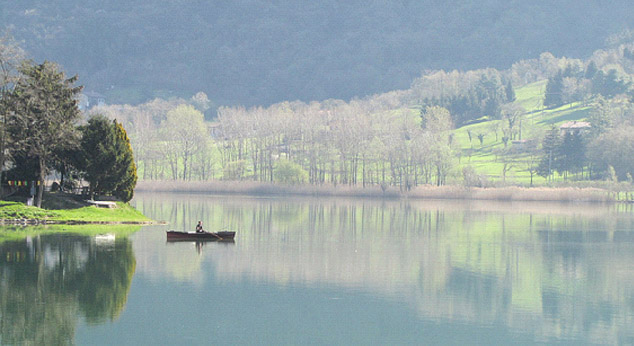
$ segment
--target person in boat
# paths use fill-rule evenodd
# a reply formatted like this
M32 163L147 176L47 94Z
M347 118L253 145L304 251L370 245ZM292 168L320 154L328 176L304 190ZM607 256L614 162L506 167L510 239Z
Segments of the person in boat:
M195 230L196 230L196 233L203 233L205 232L203 228L202 221L198 221L198 223Z

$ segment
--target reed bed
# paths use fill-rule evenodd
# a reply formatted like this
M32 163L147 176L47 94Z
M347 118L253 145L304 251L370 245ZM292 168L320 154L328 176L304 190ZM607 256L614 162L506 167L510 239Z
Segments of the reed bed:
M389 188L384 191L379 187L370 187L364 188L345 185L290 185L275 183L255 182L233 181L215 181L197 182L175 181L159 181L143 182L138 182L135 191L156 192L171 192L213 194L235 194L258 195L285 195L320 196L363 197L390 198L398 198L402 197L397 188Z
M466 200L528 201L597 202L612 202L617 201L609 190L590 187L538 187L528 188L511 186L486 188L470 188L458 185L442 186L434 186L428 185L416 187L409 191L402 191L394 187L389 187L384 190L380 186L365 187L342 185L289 185L273 183L228 181L212 181L198 182L176 181L142 181L137 184L136 190L144 192L175 192L197 194L224 194L323 196L378 198L443 199Z
M501 201L552 201L575 202L612 202L614 199L607 190L596 188L554 187L539 187L527 188L511 186L506 187L484 188L468 188L460 186L423 186L413 189L407 196L411 198L448 199L496 200Z

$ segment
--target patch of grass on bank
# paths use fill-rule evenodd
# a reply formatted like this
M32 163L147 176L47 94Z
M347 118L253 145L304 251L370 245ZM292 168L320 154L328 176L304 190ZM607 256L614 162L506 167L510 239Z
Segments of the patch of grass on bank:
M56 211L42 209L37 207L27 206L24 204L19 202L5 201L0 201L0 219L38 219L38 220L55 218L60 216Z
M67 196L54 194L46 194L43 200L43 208L39 208L31 206L27 206L23 203L15 201L0 201L0 219L7 220L23 219L32 220L44 220L57 222L100 223L143 223L153 221L126 203L120 202L116 202L116 208L100 208L90 205L80 200L76 200Z
M100 208L93 206L88 206L76 209L56 210L58 215L49 219L56 221L68 221L91 222L109 222L113 223L132 222L145 222L152 221L128 204L121 202L116 202L117 208Z

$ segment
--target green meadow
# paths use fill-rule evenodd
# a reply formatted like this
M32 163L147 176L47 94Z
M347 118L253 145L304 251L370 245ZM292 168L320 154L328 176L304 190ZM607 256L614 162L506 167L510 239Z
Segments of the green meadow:
M7 220L25 219L32 220L44 220L51 223L147 223L152 221L128 204L120 202L116 203L117 208L98 208L94 206L84 206L76 208L60 209L44 209L31 206L27 206L23 203L14 201L0 201L0 220Z
M64 199L57 196L48 197L48 209L39 208L16 201L0 201L0 242L23 239L28 236L56 233L63 233L83 235L113 234L117 236L126 236L139 230L142 224L150 223L152 221L127 203L117 202L115 208L98 208L94 206L85 206L77 207L76 203ZM40 222L35 225L27 224L35 220Z
M503 128L508 125L502 120L488 120L456 128L453 132L455 145L459 148L459 163L457 172L458 176L464 167L471 166L479 175L485 175L490 181L497 182L504 180L503 172L506 168L506 183L528 186L530 182L530 174L528 170L531 158L529 153L513 146L512 140L508 140L506 148L503 141ZM545 109L543 105L543 97L546 84L545 80L529 84L516 90L516 100L512 103L524 109L525 113L519 117L515 124L516 134L515 140L527 140L532 141L534 146L539 146L544 133L554 126L558 126L569 121L583 121L588 117L591 107L580 102L568 104L552 109ZM546 179L533 174L533 184L542 185L546 183ZM535 165L540 158L542 152L536 151L532 158ZM564 181L556 173L554 181ZM482 144L478 137L482 136Z

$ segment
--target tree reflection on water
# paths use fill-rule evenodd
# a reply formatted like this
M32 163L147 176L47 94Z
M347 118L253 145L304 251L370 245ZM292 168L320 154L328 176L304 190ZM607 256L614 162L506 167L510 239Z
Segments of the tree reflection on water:
M171 195L167 198L139 198L138 203L147 215L169 219L171 224L188 225L199 218L209 225L227 225L238 230L235 247L202 253L214 267L214 279L229 282L247 281L280 286L300 285L366 292L392 300L406 302L425 320L505 327L533 335L536 340L562 340L578 338L592 342L618 343L634 337L634 251L634 219L631 208L585 204L457 202L439 201L390 201L295 198L263 199ZM182 272L189 267L191 277L200 280L201 266L194 266L192 261L176 264L183 252L166 249L162 257L173 266L161 265L155 261L146 261L151 268L140 268L156 275Z
M0 343L5 344L67 344L73 342L78 316L83 316L88 323L100 323L117 319L125 306L136 264L131 244L127 238L119 238L100 241L92 237L73 235L51 234L32 237L17 241L7 241L0 243Z

